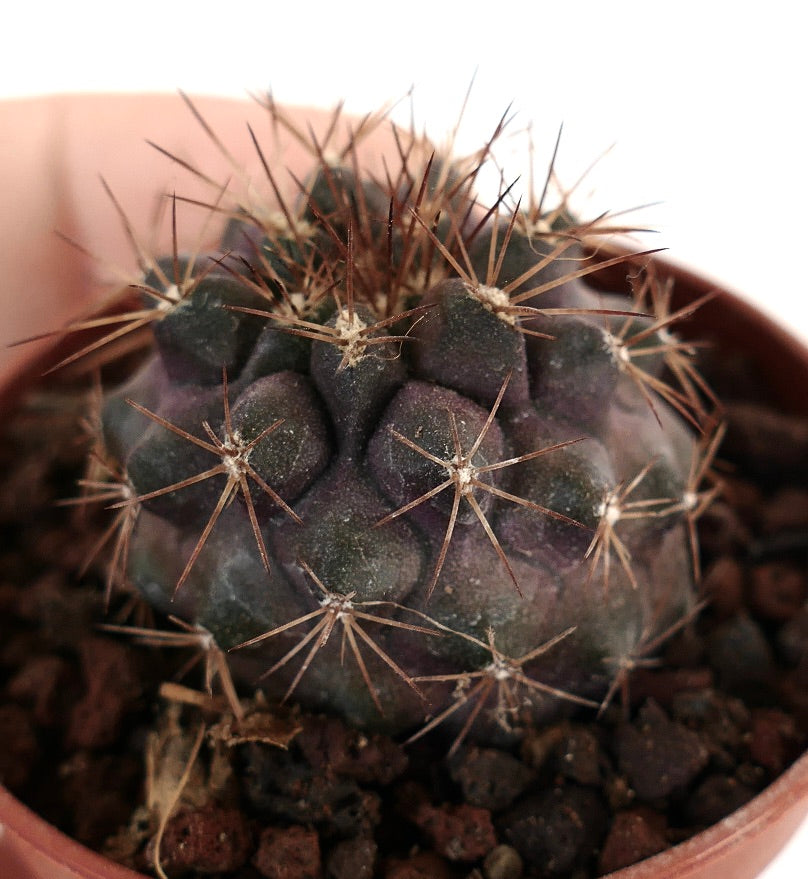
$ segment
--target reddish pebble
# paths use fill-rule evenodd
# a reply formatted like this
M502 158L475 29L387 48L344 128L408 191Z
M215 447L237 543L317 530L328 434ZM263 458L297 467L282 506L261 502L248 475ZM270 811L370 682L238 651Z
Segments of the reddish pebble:
M489 810L464 804L456 806L447 804L437 807L425 802L417 807L411 820L426 834L437 852L452 861L470 862L483 857L496 846L497 842Z
M793 717L778 709L757 708L752 710L752 726L749 746L751 759L776 775L782 772L800 753L804 744Z
M321 879L322 875L319 841L316 831L307 829L301 826L293 826L286 828L268 827L262 831L257 851L251 861L260 874L268 879Z
M182 812L170 819L162 837L159 853L160 864L168 875L180 875L191 869L201 873L218 873L236 870L246 862L251 846L251 837L245 817L239 810L210 805L200 809Z
M451 879L452 873L445 861L432 852L420 852L406 859L390 859L384 873L384 879Z
M668 845L665 835L665 822L662 816L647 809L639 808L616 813L599 858L599 873L608 873L624 868L664 850Z

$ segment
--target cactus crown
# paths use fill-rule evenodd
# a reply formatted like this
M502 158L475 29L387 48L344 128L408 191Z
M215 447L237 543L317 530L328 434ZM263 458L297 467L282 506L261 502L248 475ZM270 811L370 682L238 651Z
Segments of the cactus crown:
M292 201L281 196L279 172L254 139L265 177L227 208L217 192L212 210L229 214L219 252L144 260L143 278L125 293L139 301L112 316L74 324L70 330L104 327L104 334L70 359L147 328L150 352L123 386L105 394L89 468L87 498L112 505L107 589L136 589L152 606L181 618L189 636L215 646L219 674L230 664L237 678L277 696L341 714L360 726L418 735L439 725L487 741L509 740L523 725L542 722L578 705L603 705L615 695L626 666L693 614L698 567L694 525L717 489L710 467L718 437L711 396L692 364L693 348L676 337L674 324L693 310L672 310L671 291L643 254L607 253L612 234L627 231L604 217L589 223L574 219L565 200L552 210L531 195L525 209L506 186L488 209L479 204L474 184L504 123L477 154L463 161L435 153L423 140L397 131L398 166L376 177L362 171L361 138L380 119L365 119L334 158L329 157L337 116L324 140L305 139L316 168ZM592 246L602 249L599 267L627 264L633 298L590 285ZM293 128L284 114L268 101L274 124Z

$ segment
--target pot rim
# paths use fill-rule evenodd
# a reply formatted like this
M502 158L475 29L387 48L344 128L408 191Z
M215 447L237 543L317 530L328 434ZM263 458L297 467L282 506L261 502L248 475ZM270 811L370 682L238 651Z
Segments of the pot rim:
M45 820L11 794L4 786L0 785L0 868L0 872L14 879L103 879L147 879L144 875L131 870L86 847ZM9 872L21 866L25 872Z
M730 857L735 846L742 841L751 843L765 835L762 847L751 854L736 850L747 870L743 875L753 877L773 859L808 814L808 750L783 773L745 805L700 833L654 856L600 878L611 879L696 879L723 857ZM747 299L685 266L655 257L652 263L675 279L674 303L678 306L714 291L718 295L699 309L698 325L712 330L737 345L746 347L752 338L757 349L766 349L760 363L770 379L790 377L781 401L788 408L808 413L808 347ZM41 818L0 785L0 865L19 856L33 857L40 867L49 865L48 879L146 879L143 875L90 850ZM0 403L4 408L18 397L24 376L30 376L36 358L32 356L21 369L18 365L0 387ZM727 306L732 311L732 321L727 321ZM19 879L37 876L25 873ZM613 284L613 271L607 274ZM37 358L42 363L42 350Z

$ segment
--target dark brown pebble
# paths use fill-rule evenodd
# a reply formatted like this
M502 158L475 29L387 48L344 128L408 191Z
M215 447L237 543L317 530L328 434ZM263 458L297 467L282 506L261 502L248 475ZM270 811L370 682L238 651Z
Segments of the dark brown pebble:
M141 761L133 755L94 754L85 750L73 754L58 767L59 784L57 788L70 833L86 846L99 847L106 838L128 824L131 816L132 804L140 797Z
M747 750L747 740L751 722L750 712L742 701L712 689L681 692L673 699L671 713L673 718L699 733L710 755L710 760L716 767L720 766L731 773Z
M762 490L758 483L737 473L731 474L724 474L721 478L721 489L719 497L722 501L726 501L735 513L747 525L757 530L759 526L764 499Z
M776 638L777 649L783 660L791 666L797 666L802 663L808 663L808 607L803 607L797 614L779 629Z
M543 729L529 731L522 743L521 750L521 757L527 765L537 770L541 770L553 756L566 735L566 724L555 724Z
M725 691L753 702L770 698L776 677L774 658L768 641L760 627L752 618L746 615L739 615L720 624L709 634L707 642L708 655L719 685Z
M98 620L101 603L101 596L92 590L69 588L65 573L51 570L35 580L25 589L18 605L19 617L37 624L40 641L48 648L63 647L73 649L82 638L93 629Z
M450 771L452 779L460 785L466 799L470 804L496 812L509 807L518 796L531 784L535 777L535 772L506 752L490 748L471 747L462 749L450 762Z
M35 722L47 728L63 722L70 700L75 694L76 683L72 668L65 658L53 654L45 654L38 656L32 656L7 683L7 693L12 699L23 702L31 707Z
M35 727L30 712L22 707L14 704L0 705L0 778L0 782L13 791L17 791L24 786L30 775L38 758L39 750Z
M757 791L761 790L767 782L769 773L760 766L749 761L745 761L739 765L735 771L734 777L742 784Z
M617 730L615 742L619 768L628 778L639 799L650 803L683 791L706 765L709 758L708 750L698 734L670 719L659 705L649 699L640 710L637 720L633 723L623 725Z
M64 610L68 602L68 593L66 576L62 572L54 570L49 570L32 581L27 589L21 591L15 610L18 617L25 621L41 625L43 618L49 617L48 608L55 608L55 613L59 614Z
M542 871L541 875L558 876L568 874L583 866L592 858L606 831L607 811L598 793L591 789L568 784L525 798L503 815L498 824L506 841L513 846L524 860Z
M0 617L5 623L12 614L16 616L16 610L21 590L8 578L8 573L4 565L9 557L7 553L0 556L0 577L4 577L0 582Z
M702 583L702 596L709 601L710 609L718 618L725 619L736 615L742 608L744 601L744 569L741 563L731 555L722 555L709 565L705 571Z
M752 714L752 723L749 749L751 759L768 770L774 775L779 774L798 757L805 743L805 738L799 731L793 717L779 709L753 709Z
M636 801L636 794L625 777L612 769L605 775L603 786L603 792L611 810L616 812L634 805Z
M298 824L313 823L327 836L345 837L371 834L380 817L380 796L374 791L362 790L354 779L342 777L325 769L317 774L294 748L288 751L259 744L248 744L242 750L243 765L240 776L243 791L251 807L268 819Z
M808 419L778 411L767 406L754 403L729 403L725 410L728 427L722 450L722 456L741 462L747 472L763 477L777 478L808 470Z
M301 826L293 826L285 828L266 827L261 833L257 850L252 859L252 863L261 875L267 879L321 879L322 875L320 850L318 837L316 832Z
M38 539L37 547L45 557L51 560L51 564L57 569L63 571L66 576L71 576L85 565L89 554L93 550L91 533L84 529L78 530L66 527L59 523L54 528L46 530Z
M743 553L752 539L752 531L748 525L744 523L735 508L724 499L716 499L699 520L699 542L702 552L709 558Z
M764 505L761 520L762 531L766 534L777 534L784 531L799 530L805 531L808 527L808 490L790 486L778 490Z
M85 684L85 692L70 713L65 739L67 749L98 748L107 746L115 741L121 731L124 718L135 710L141 694L142 681L136 656L129 645L107 638L89 635L83 639L80 646L81 669Z
M663 654L663 666L670 666L677 668L696 669L704 666L706 661L705 647L703 636L698 630L698 624L695 620L692 624L687 625L682 629L674 634L665 644Z
M303 728L296 738L295 743L314 770L319 773L328 772L353 778L362 784L387 785L404 772L408 762L407 756L402 746L386 736L366 733L350 728L340 719L319 717L303 718Z
M791 562L779 560L762 563L752 567L750 578L750 601L753 611L766 620L781 623L789 621L800 611L808 596L808 582L803 568Z
M804 733L808 733L808 657L795 668L788 671L782 675L779 681L779 692L783 702L783 707L793 715L798 726Z
M326 873L327 879L372 879L374 873L378 847L372 838L357 838L349 840L344 840L336 844L328 855L326 863Z
M655 670L638 668L631 676L631 690L632 702L640 703L650 698L666 708L670 708L677 694L688 691L703 690L713 685L713 673L708 667L700 668L679 668Z
M685 811L688 820L697 826L709 826L719 821L749 801L757 793L732 777L724 775L711 775L700 784L688 800Z
M556 754L556 767L559 775L583 785L594 786L600 785L604 758L598 738L592 730L581 724L570 724L566 730L566 734L559 744Z
M45 648L38 633L25 627L21 627L16 629L12 628L6 640L0 642L0 667L15 669L22 667L31 657L41 654Z
M0 549L0 568L4 582L4 589L8 584L15 591L19 591L16 584L24 583L30 575L31 567L29 561L23 552L16 546ZM2 484L0 484L0 495L2 495Z

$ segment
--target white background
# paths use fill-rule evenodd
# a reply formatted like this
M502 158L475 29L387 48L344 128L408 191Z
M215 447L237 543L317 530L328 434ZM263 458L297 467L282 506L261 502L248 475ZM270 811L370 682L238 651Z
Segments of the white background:
M0 51L0 97L67 91L174 91L240 96L271 87L278 101L327 106L344 97L348 111L365 112L414 88L415 116L438 141L453 124L472 75L477 74L461 132L460 147L476 147L510 102L517 113L516 128L532 122L538 157L548 158L560 123L564 124L559 169L568 184L605 149L616 144L591 179L594 209L617 209L660 201L637 218L661 231L652 244L670 247L669 255L751 298L808 341L805 268L808 194L806 111L808 68L804 25L797 3L647 2L439 2L294 2L229 2L43 3L17 1L3 15L3 45ZM808 826L797 841L765 875L767 879L802 876L808 856ZM404 103L400 118L406 122L411 109Z

